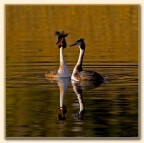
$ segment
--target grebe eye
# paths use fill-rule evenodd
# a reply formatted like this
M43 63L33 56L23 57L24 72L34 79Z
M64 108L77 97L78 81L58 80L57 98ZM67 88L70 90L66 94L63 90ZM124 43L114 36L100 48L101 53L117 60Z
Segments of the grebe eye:
M79 44L79 42L76 42L76 44Z

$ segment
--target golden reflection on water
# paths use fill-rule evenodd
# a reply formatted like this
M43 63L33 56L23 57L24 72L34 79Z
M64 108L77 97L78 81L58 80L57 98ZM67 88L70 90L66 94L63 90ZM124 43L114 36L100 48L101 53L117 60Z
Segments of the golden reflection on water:
M140 7L137 5L6 5L6 91L6 136L9 137L138 137L138 52L139 41L138 37L139 31L139 15ZM57 118L60 99L58 84L50 83L44 79L44 73L48 70L57 69L59 65L59 50L56 45L56 38L53 33L57 30L63 30L70 35L66 38L68 45L82 37L86 40L86 51L83 64L84 69L97 71L103 75L106 79L105 83L96 88L82 91L84 97L77 96L73 89L77 89L81 87L70 84L64 97L68 110L66 114L67 118L64 122L60 122ZM78 60L79 48L66 48L64 52L65 58L71 71ZM78 120L73 115L79 111L79 102L83 101L86 111L84 116L84 120Z
M87 45L85 59L84 57L85 63L93 62L98 64L104 62L114 63L112 62L132 63L137 64L138 60L138 41L139 11L139 6L135 5L95 5L60 5L22 5L18 6L14 5L7 5L6 8L6 36L7 42L6 42L8 57L7 55L8 60L16 62L20 60L30 61L29 60L37 61L37 56L39 56L39 61L47 61L47 57L49 57L54 61L59 62L59 52L55 44L56 39L53 33L57 30L63 30L69 33L67 40L68 44L72 43L81 37L85 39ZM76 48L71 49L67 48L67 52L65 54L68 62L74 60L72 55L77 55L76 60L78 56L78 49ZM29 54L30 58L25 59L25 54ZM27 50L31 50L31 53L27 53ZM10 58L10 56L15 56L15 58ZM54 56L50 57L52 52ZM43 52L39 52L40 49ZM18 54L19 51L22 54ZM35 57L32 56L35 55Z

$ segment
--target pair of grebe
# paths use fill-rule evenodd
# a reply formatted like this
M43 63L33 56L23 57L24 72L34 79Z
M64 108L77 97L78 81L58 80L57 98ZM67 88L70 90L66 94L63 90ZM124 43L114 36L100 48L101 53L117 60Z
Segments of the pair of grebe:
M65 31L59 32L58 31L54 33L58 36L58 40L56 44L57 44L60 49L60 65L58 70L53 71L49 71L44 75L49 78L62 77L71 77L72 80L77 81L81 81L85 80L92 81L103 81L103 77L98 73L94 71L87 71L83 70L82 66L84 54L85 52L85 43L83 38L82 38L78 40L73 44L68 47L71 47L76 45L79 46L80 51L79 56L77 63L74 68L72 74L73 75L71 75L67 65L64 59L64 48L66 48L67 46L65 38L66 37L69 35L66 33L63 32Z

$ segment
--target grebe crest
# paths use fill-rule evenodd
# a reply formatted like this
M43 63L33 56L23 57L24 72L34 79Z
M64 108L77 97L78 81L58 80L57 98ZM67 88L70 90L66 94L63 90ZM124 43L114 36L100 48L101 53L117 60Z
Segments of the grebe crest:
M61 32L57 31L56 30L55 35L58 36L58 41L56 42L56 46L57 44L59 48L64 47L62 48L66 48L67 44L66 43L65 37L67 37L69 35L63 31Z

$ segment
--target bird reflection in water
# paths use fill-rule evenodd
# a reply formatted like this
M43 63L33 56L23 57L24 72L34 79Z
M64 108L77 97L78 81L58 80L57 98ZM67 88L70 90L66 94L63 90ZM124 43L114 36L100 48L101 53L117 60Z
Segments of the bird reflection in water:
M71 81L73 88L73 90L77 96L80 108L78 113L75 114L75 118L78 120L80 120L84 119L84 116L85 110L83 101L82 90L77 84L74 80Z
M60 94L60 106L58 112L58 119L61 120L65 120L66 118L67 109L65 104L64 103L64 97L68 88L68 87L70 83L70 78L58 78L57 80L59 88Z
M71 80L71 79L67 77L65 78L55 77L57 78L45 78L49 81L51 82L49 83L57 83L58 87L59 87L60 101L58 111L58 120L66 120L66 116L67 110L66 104L64 104L64 98L66 93Z
M84 119L85 109L83 99L83 92L84 90L93 89L100 85L101 83L102 82L90 81L79 81L71 80L71 83L73 87L73 90L77 96L79 103L80 108L79 112L75 114L75 118L78 120L82 120Z
M79 112L75 114L75 119L78 120L83 120L84 118L85 113L85 109L83 99L83 91L86 90L90 89L90 90L95 88L99 86L101 83L102 82L90 81L76 81L72 80L69 78L47 78L47 80L48 80L52 83L57 83L58 87L59 87L60 95L60 102L58 110L58 120L66 120L67 118L66 119L67 108L65 103L64 102L64 98L66 94L69 84L70 86L70 82L71 82L73 89L73 90L77 97L79 104Z

